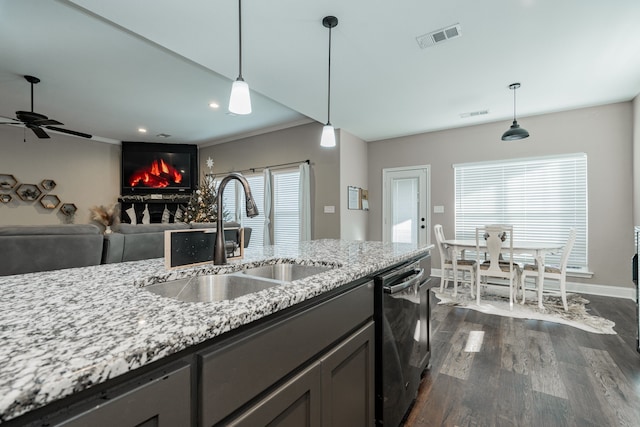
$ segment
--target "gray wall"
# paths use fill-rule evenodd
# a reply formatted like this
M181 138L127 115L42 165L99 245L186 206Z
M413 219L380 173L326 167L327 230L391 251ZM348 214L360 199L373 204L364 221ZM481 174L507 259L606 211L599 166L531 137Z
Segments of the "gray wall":
M312 213L312 239L331 238L340 238L340 211L341 203L339 187L340 183L340 132L337 133L337 148L322 148L319 143L322 127L320 123L312 123L269 133L237 140L233 142L202 147L199 154L201 171L207 171L206 161L210 156L215 162L213 173L218 174L233 171L238 171L291 162L303 161L307 159L311 160ZM332 205L336 207L335 214L323 214L324 205Z
M364 210L358 210L348 209L348 186L355 186L366 190L368 186L368 180L367 153L368 147L366 142L340 129L340 199L342 202L340 212L340 238L347 240L367 240L368 216L369 212Z
M57 185L49 194L55 194L65 203L74 203L78 209L74 223L91 223L89 209L92 205L112 205L116 203L120 190L120 146L51 133L51 139L38 139L28 130L25 134L22 128L7 126L0 126L0 174L12 174L22 183L39 184L45 179L53 179ZM0 190L0 193L10 193L15 200L7 204L0 203L0 225L43 225L63 223L68 219L57 210L44 209L39 202L24 202L12 191Z
M431 165L431 205L444 205L445 213L432 213L432 224L442 223L446 236L454 236L454 163L530 157L568 153L585 152L588 157L588 193L589 231L588 238L589 268L594 274L592 279L579 279L571 277L571 281L614 286L631 286L631 259L634 253L633 246L633 107L631 102L613 104L545 115L518 118L520 123L532 136L522 141L502 142L499 137L510 126L508 121L448 130L369 143L369 193L371 208L369 223L369 240L382 239L382 168L427 164ZM438 268L440 261L438 255L434 253L434 266Z
M630 260L634 252L632 228L638 217L640 198L640 174L634 167L634 159L640 157L640 130L640 100L634 101L520 119L521 125L530 131L531 137L523 141L503 142L498 139L510 123L502 122L422 134L366 144L345 132L338 132L338 147L334 149L321 148L318 143L322 125L313 123L200 149L201 171L206 171L206 160L210 155L215 161L215 173L310 159L312 180L313 238L358 238L350 233L361 233L365 223L367 240L381 240L382 234L382 168L431 164L431 204L445 206L445 214L432 214L432 223L442 223L447 236L454 234L454 188L452 164L473 161L504 159L578 152L587 152L589 179L589 266L595 275L585 283L631 286ZM58 185L51 193L59 196L63 202L75 203L79 208L75 223L89 223L89 206L115 203L119 194L120 146L59 135L43 142L27 133L27 141L23 142L23 129L0 125L0 174L14 174L20 182L38 184L44 179L54 179ZM15 200L8 204L0 204L0 225L58 224L66 218L56 211L45 210L39 204ZM346 209L346 197L341 194L347 185L359 185L369 190L370 212L346 211L342 233L340 216ZM323 214L323 206L336 206L336 214ZM367 174L368 184L357 184ZM359 162L366 155L368 166ZM436 254L433 265L440 264ZM0 193L12 193L1 189Z

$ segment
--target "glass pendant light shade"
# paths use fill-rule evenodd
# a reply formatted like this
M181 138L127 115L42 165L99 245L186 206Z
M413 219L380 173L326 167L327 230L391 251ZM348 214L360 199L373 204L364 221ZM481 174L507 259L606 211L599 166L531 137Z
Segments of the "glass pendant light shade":
M237 78L233 83L230 97L228 110L231 113L239 115L246 115L251 114L252 111L249 87L242 77L242 15L241 0L238 0L238 41L239 53L238 57L239 63L239 74Z
M229 112L240 115L246 115L252 113L250 94L249 86L245 81L239 78L233 82L229 104Z
M335 147L336 145L335 128L328 122L323 128L321 139L321 147Z
M334 16L327 16L323 18L322 23L324 27L329 29L328 57L327 102L327 122L323 129L320 142L321 147L335 147L336 143L335 128L330 124L331 98L331 29L337 26L339 20Z
M525 129L520 127L516 120L514 120L510 128L503 134L501 139L504 141L509 141L523 139L529 137L529 133Z

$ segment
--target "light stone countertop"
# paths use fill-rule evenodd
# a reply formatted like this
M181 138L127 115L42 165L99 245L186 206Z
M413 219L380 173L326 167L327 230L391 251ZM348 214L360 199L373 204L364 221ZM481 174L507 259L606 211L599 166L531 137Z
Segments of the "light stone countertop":
M247 250L243 259L231 261L225 266L208 265L169 271L165 269L163 258L29 274L0 277L0 423L111 378L115 377L246 324L408 259L428 253L432 246L417 248L412 245L375 242L332 240L317 240L288 246L283 245ZM159 296L142 289L146 285L199 274L232 272L253 266L277 263L282 261L313 265L332 265L338 268L300 280L227 301L188 303Z

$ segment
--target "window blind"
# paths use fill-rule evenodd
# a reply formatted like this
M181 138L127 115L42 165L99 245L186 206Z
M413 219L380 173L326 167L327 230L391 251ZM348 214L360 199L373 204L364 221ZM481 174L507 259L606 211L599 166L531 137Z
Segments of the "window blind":
M298 209L299 187L299 170L287 171L273 172L273 220L274 244L295 243L299 243L299 214Z
M567 265L571 268L587 269L587 158L584 152L570 155L491 162L460 164L454 165L455 175L455 233L457 239L475 239L475 227L491 224L508 224L514 226L514 241L539 241L565 244L571 227L576 230L577 237ZM560 254L547 255L546 262L550 264L559 263ZM522 257L521 261L533 261Z

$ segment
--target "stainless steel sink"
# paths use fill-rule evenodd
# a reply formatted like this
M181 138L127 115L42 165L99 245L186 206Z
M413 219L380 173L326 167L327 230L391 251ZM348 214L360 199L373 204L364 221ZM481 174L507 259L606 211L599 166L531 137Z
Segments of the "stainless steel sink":
M246 276L239 274L222 274L220 275L212 275L198 276L182 279L146 286L145 289L158 295L186 302L208 302L228 300L276 286L282 282L265 280Z
M323 266L312 266L287 263L268 265L246 269L242 271L246 275L277 280L282 281L289 282L301 279L330 270L333 267Z
M229 274L216 274L197 276L165 282L147 286L143 289L161 296L187 302L210 302L228 300L294 281L330 270L333 267L321 266L310 266L286 263L252 268Z

